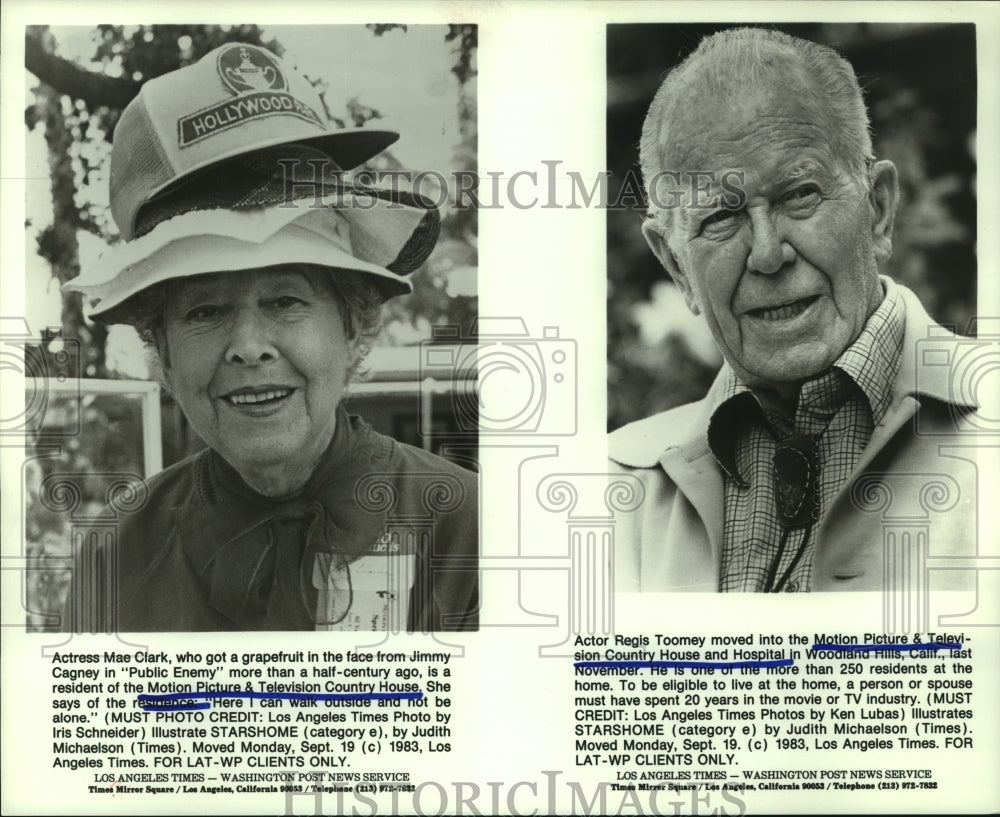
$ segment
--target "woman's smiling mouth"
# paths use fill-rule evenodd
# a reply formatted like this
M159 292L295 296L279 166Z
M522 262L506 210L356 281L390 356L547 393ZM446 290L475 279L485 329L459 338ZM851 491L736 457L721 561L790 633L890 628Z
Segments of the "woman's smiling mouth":
M273 404L291 395L294 389L286 387L269 387L255 390L240 390L226 395L222 398L231 405L237 406L246 405L264 405Z

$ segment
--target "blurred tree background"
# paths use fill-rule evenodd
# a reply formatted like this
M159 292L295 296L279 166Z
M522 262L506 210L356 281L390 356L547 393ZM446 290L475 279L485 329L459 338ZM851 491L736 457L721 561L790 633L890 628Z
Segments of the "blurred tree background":
M25 111L28 190L26 208L28 324L36 337L25 339L28 372L111 379L148 377L141 342L130 327L104 327L86 320L79 294L61 295L58 288L120 239L110 214L107 187L112 135L120 114L146 80L195 62L217 46L234 41L259 44L287 58L285 39L310 69L289 60L318 88L329 121L338 127L384 126L377 120L397 118L402 140L367 163L370 170L434 170L447 178L453 171L477 171L476 30L475 25L407 26L402 25L261 27L256 26L100 25L90 28L27 27L24 59L31 103ZM107 500L100 475L113 472L143 475L141 414L132 399L86 394L79 401L51 395L24 465L26 555L35 569L27 571L27 622L30 629L56 628L69 577L68 570L46 569L46 563L57 565L70 554L69 514L54 512L42 495L47 478L70 473L80 498L77 514L100 514ZM431 335L434 324L457 324L468 332L476 315L477 217L474 209L458 209L436 189L420 188L440 205L443 226L437 247L414 279L415 292L387 304L383 345L414 345ZM200 444L167 394L163 399L164 465L170 464ZM359 71L370 71L368 88L387 91L381 96L397 100L403 114L361 96L336 96L353 85ZM429 164L407 165L399 156L433 156Z
M965 333L976 308L976 205L975 201L976 69L975 27L971 24L922 25L850 24L765 25L835 48L852 63L864 92L872 122L875 156L892 160L899 170L901 198L894 231L893 255L883 271L915 291L934 319ZM645 206L638 202L625 209L609 209L607 216L608 288L608 430L704 396L722 362L702 319L693 316L640 235ZM732 25L609 25L607 40L607 153L610 201L615 202L623 189L641 190L637 145L646 110L665 73L692 52L703 37Z

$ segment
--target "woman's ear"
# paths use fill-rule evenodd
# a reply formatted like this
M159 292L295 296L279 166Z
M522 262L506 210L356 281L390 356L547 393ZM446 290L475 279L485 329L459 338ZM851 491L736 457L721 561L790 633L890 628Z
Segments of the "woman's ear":
M166 390L172 393L172 386L170 377L169 356L165 336L161 327L151 328L144 338L148 340L152 335L152 342L144 342L144 357L150 377Z
M170 363L169 349L165 331L162 325L157 325L152 328L154 347L162 368L165 373L169 371Z

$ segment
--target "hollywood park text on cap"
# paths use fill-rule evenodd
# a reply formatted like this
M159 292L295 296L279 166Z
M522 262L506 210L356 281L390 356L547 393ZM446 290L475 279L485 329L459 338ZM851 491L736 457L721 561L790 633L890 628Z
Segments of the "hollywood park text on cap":
M126 241L136 236L136 218L143 205L185 183L204 167L266 148L295 143L318 149L343 170L354 168L392 144L399 136L393 131L358 128L331 129L324 116L322 103L311 83L266 49L243 43L228 43L208 53L199 62L145 82L136 98L124 110L115 131L111 163L110 192L112 216Z

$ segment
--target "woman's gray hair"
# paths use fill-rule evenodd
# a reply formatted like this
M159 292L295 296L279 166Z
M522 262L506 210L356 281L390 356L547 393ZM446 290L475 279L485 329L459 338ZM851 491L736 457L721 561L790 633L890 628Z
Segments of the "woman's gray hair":
M659 220L662 228L669 227L670 210L655 205L657 200L650 187L665 169L663 150L672 122L684 115L684 106L696 105L704 95L751 85L774 76L777 62L783 63L812 85L829 112L833 145L854 180L868 189L872 147L869 118L857 78L850 63L829 47L766 28L738 28L721 31L703 39L696 50L667 74L649 107L643 126L640 145L640 163L649 201L648 216Z
M352 345L352 358L347 365L347 378L348 382L366 374L364 363L382 329L384 295L368 275L351 270L306 264L294 264L283 268L304 272L311 270L320 271L330 282L339 306L347 338L356 342ZM165 308L169 287L177 281L166 281L154 285L136 294L123 306L121 321L133 325L146 348L148 366L153 377L162 384L167 386L163 366L168 351L165 345Z

